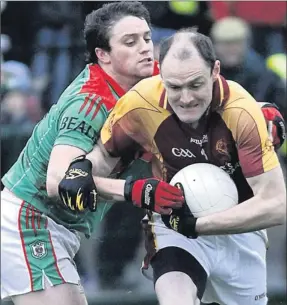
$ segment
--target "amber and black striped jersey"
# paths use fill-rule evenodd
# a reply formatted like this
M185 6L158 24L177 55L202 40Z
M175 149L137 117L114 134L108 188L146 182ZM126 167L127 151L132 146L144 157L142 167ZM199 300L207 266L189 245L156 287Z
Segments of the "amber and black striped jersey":
M238 84L232 81L226 81L221 75L214 84L212 101L210 107L206 113L200 120L199 126L196 130L188 124L181 122L173 112L169 105L164 87L159 75L142 81L120 99L101 130L101 139L106 149L112 156L128 158L133 159L138 152L151 153L153 175L169 182L174 175L181 169L190 164L201 162L211 163L222 168L231 176L238 188L240 202L248 199L254 195L245 178L256 176L275 168L279 165L278 159L271 141L268 136L265 120L259 106L249 93Z

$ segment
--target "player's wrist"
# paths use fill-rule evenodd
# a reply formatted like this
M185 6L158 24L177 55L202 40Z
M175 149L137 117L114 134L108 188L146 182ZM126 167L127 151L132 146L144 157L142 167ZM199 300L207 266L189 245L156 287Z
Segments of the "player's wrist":
M85 157L87 156L85 155L80 155L72 160L69 166L69 168L73 167L77 167L90 173L91 173L92 169L93 166L91 161Z
M181 231L180 233L190 238L196 239L198 236L199 235L196 227L197 221L198 219L192 216L184 216L182 220L182 224L180 230Z
M154 178L146 179L133 180L131 175L126 180L124 188L124 196L127 201L131 201L134 205L140 208L155 211L155 195L156 189L160 181L159 180Z
M128 176L125 181L124 188L124 196L125 200L130 201L132 201L132 191L134 182L132 178L132 176Z

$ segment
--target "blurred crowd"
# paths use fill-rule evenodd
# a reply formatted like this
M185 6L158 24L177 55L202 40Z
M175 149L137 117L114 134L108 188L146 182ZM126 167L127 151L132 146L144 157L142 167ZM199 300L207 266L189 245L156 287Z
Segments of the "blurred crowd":
M34 126L57 100L64 89L84 67L85 63L84 53L85 47L82 35L83 24L86 14L103 5L103 1L45 1L27 2L13 1L9 2L1 1L1 118L1 175L3 175L14 162L28 139ZM225 78L238 82L254 96L258 102L275 102L287 119L286 87L286 3L279 1L166 1L148 1L144 3L150 11L153 26L152 38L155 45L155 53L158 57L158 49L160 41L182 27L197 26L200 32L209 35L213 40L218 58L221 62L221 73ZM120 225L118 220L121 206L111 209L93 241L83 242L81 254L86 257L86 264L78 266L86 287L110 288L120 285L132 286L137 284L133 276L129 276L129 262L133 261L140 250L141 237L139 222L143 212L137 209L129 219L123 215ZM130 227L131 222L139 228L131 232ZM126 283L121 278L125 272Z

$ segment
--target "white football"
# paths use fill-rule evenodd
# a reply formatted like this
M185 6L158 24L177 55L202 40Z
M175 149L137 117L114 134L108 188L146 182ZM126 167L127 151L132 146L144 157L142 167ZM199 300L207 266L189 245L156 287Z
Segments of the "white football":
M238 194L236 185L227 173L223 170L215 165L204 163L198 163L188 166L179 171L171 180L169 184L175 185L178 181L183 185L186 202L191 212L196 218L201 217L228 209L238 204Z

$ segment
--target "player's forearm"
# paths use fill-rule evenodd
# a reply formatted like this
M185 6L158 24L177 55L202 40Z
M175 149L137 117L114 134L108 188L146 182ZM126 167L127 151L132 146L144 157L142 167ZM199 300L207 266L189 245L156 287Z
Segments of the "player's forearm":
M255 231L282 224L286 221L286 199L282 196L278 195L267 200L256 196L228 210L218 213L199 218L198 219L196 225L196 230L199 235L209 235L230 234L234 234Z
M116 179L118 180L113 179L98 177L94 176L94 181L97 188L97 190L100 196L108 200L123 201L125 200L124 196L124 192L125 180Z

